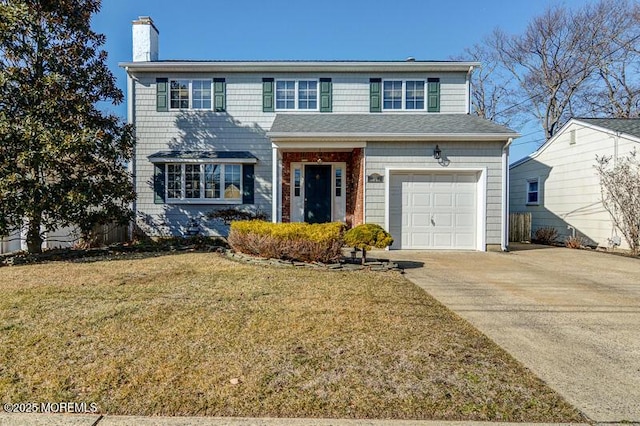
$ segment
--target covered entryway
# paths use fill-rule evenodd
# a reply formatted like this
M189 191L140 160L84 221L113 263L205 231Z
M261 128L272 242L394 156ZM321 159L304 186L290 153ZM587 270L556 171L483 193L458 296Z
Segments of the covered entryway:
M478 190L479 172L395 171L390 175L389 192L389 229L394 239L393 249L466 249L475 250L478 246L477 242L478 234Z

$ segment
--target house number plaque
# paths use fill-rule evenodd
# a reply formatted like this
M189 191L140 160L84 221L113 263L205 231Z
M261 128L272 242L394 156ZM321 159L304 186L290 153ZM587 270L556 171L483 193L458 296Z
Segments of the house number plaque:
M384 179L383 175L377 174L378 173L374 173L368 176L368 183L383 183Z

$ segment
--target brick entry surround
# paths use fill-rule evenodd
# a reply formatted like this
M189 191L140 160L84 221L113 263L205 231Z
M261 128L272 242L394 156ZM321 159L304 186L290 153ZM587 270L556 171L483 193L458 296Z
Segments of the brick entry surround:
M299 162L306 163L315 163L321 156L323 163L342 162L346 162L346 222L349 227L364 223L363 211L364 179L363 148L356 148L349 152L283 152L282 157L282 222L290 222L291 194L291 163Z

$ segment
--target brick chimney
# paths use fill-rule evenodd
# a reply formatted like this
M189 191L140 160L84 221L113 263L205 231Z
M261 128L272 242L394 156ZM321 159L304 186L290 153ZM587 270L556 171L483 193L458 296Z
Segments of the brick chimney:
M133 62L139 62L158 61L158 38L159 32L152 20L149 16L141 16L136 20L132 24L133 44Z

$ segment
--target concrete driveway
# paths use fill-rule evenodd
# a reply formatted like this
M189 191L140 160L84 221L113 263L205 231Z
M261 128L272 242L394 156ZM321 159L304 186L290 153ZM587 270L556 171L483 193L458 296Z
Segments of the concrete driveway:
M406 276L451 309L469 321L545 381L594 422L640 422L640 260L596 252L528 245L518 245L509 253L396 251L376 252L373 257L387 257L404 263Z

